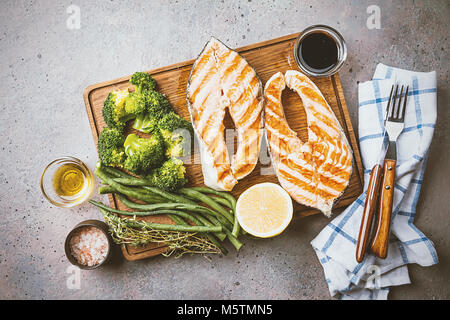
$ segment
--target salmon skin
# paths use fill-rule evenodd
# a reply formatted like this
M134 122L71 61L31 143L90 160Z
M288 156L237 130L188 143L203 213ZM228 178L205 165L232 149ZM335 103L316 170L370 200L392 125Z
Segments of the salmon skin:
M273 167L281 185L291 196L294 200L301 204L316 208L323 212L326 216L330 217L333 204L342 194L348 185L352 171L352 151L338 120L322 94L315 84L303 73L293 70L288 70L284 75L279 72L273 75L266 83L264 93L265 101L265 127L268 144ZM281 100L281 95L286 86L297 92L301 99L307 116L308 142L301 141L297 135L289 126L286 120Z
M263 119L262 115L264 101L262 84L255 71L242 56L230 49L217 39L211 38L204 48L192 67L187 86L187 102L195 134L198 140L202 165L202 171L205 185L218 190L231 191L238 181L248 175L253 170L257 163L263 132ZM228 152L225 138L223 122L227 109L233 121L237 135L238 144L236 153L231 157Z

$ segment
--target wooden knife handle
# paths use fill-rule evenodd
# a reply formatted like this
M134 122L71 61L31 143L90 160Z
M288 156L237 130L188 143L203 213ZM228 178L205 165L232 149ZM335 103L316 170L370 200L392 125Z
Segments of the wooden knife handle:
M383 181L381 187L382 188L380 196L379 211L375 230L375 234L371 244L371 251L377 256L383 259L387 256L391 217L393 202L396 160L385 160L383 169L384 175Z
M356 259L358 263L362 262L368 245L371 228L374 214L377 203L377 197L381 180L381 176L382 170L381 166L377 164L373 168L371 172L364 208L357 244L356 251Z

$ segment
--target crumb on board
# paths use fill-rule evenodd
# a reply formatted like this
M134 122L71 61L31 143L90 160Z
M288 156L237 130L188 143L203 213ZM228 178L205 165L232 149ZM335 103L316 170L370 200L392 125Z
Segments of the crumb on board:
M70 247L72 255L77 261L79 263L86 266L93 266L97 265L103 261L106 257L108 250L108 240L105 234L101 230L96 227L92 226L87 226L81 228L74 233L70 240Z

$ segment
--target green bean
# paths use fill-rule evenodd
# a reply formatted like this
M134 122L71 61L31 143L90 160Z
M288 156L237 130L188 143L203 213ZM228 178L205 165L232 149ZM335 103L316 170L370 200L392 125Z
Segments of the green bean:
M140 198L142 199L137 199L144 201L148 203L161 203L167 201L163 198L149 193L143 193L143 197ZM103 186L98 189L99 194L119 193L118 192L118 191L112 187L110 186ZM142 192L140 191L134 191L137 192ZM145 201L144 199L145 197Z
M228 255L228 250L220 244L212 234L207 233L203 234L202 232L202 235L209 239L215 246L219 248L224 255ZM179 217L175 215L176 216L168 215L172 218L173 218L176 223L182 225L189 225L186 221ZM221 232L215 232L217 233L213 233L219 240L223 241L223 239L227 236ZM199 218L198 220L192 216L189 218L187 218L198 225L202 225L202 223ZM219 238L219 234L224 236L224 238ZM208 225L203 223L203 225L211 226L212 225Z
M239 234L240 228L239 222L237 216L236 212L234 215L234 222L232 231L232 235L237 238Z
M182 217L191 221L197 225L201 225L208 226L213 227L211 226L215 226L207 220L203 218L203 217L199 215L196 217L191 214L186 213L174 210L163 210L161 211L166 211L169 213L173 213L177 214ZM225 238L226 236L227 235L222 232L217 232L213 234L216 235L222 242Z
M199 226L208 226L210 227L215 226L209 223L206 224L201 221L200 217L194 217L193 215L178 211L172 210L163 210L161 211L166 211L169 215L170 218L174 220L177 224L184 225L189 225L183 218L187 219ZM211 234L207 233L201 234L206 237L215 245L226 255L228 252ZM222 241L223 241L226 236L227 235L222 232L214 232L213 234ZM176 214L169 214L173 212Z
M170 193L171 192L164 191L158 188L149 186L144 186L143 189L146 190L172 201L180 203L186 203L196 205L196 203L183 196Z
M122 177L123 178L127 178L131 177L135 178L136 177L132 176L125 172L117 168L108 166L101 165L101 169L103 170L110 175L118 178Z
M108 176L103 172L102 168L98 168L95 172L95 174L106 184L107 184L118 192L126 195L132 198L150 203L156 203L161 202L159 197L156 197L151 195L145 194L129 187L126 187L114 181L114 179L113 179Z
M219 222L219 224L215 224L211 222L200 214L196 217L203 225L208 226L212 226L216 225L217 226L221 226ZM226 238L226 234L222 232L218 233L213 234L221 241L222 241Z
M114 188L113 188L109 186L100 186L98 190L99 194L106 194L113 193L115 192Z
M230 231L226 229L225 232L226 233L228 238L233 245L236 249L237 250L239 250L242 246L243 245L237 237L233 236L231 232Z
M230 231L233 227L233 225L225 218L221 215L217 213L216 213L213 215L209 213L205 213L201 212L199 213L216 225L222 225L222 226L230 229Z
M225 199L229 202L233 211L234 215L233 224L233 228L232 233L234 237L238 237L240 230L240 226L237 218L236 211L236 199L230 194L226 192L224 192L218 191L208 187L192 187L189 189L192 189L199 192L210 194L214 194L224 198Z
M215 220L219 223L215 223L215 225L221 225L222 227L223 232L225 233L227 237L236 249L239 250L240 248L243 244L233 235L232 236L232 231L231 231L233 227L231 224L224 224L217 220L217 219ZM216 218L212 216L210 216L206 217L212 221ZM224 222L228 222L227 220Z
M190 214L182 211L166 209L150 211L129 211L116 209L108 206L100 202L95 201L93 200L89 200L89 204L90 203L100 208L102 208L110 212L117 213L121 215L136 216L149 216L165 214L173 214L178 215L184 218L192 220L196 218L194 217Z
M140 223L144 224L150 228L155 230L168 231L187 232L191 232L195 233L200 232L200 233L211 232L221 232L222 228L218 226L209 227L205 226L192 226L165 224L155 223L151 222L139 221L139 223L133 220L126 221L130 226L135 227L141 227Z
M202 232L201 235L206 237L207 238L222 251L223 254L227 254L227 250L222 246L219 243L211 234L207 233L203 234ZM188 223L182 218L178 216L174 215L168 215L175 223L180 225L189 226L189 223Z
M144 179L131 177L129 178L125 178L113 178L114 181L123 185L132 186L137 186L141 187L146 190L165 198L165 199L176 202L182 202L194 204L196 203L180 195L176 195L171 193L152 186L151 185L150 181Z
M188 188L182 188L178 191L182 194L187 195L196 198L201 201L205 204L209 206L213 209L220 213L228 220L233 224L234 220L230 212L225 209L219 204L216 202L210 197L195 190Z
M166 191L162 190L151 185L150 181L141 178L129 177L125 178L121 177L122 178L113 178L114 181L123 185L131 186L135 186L144 187L142 188L158 195L175 202L182 202L194 204L196 203L180 195L176 195Z
M215 223L215 225L221 225L222 227L223 233L225 233L227 238L228 238L234 247L238 250L240 249L243 244L237 238L232 235L231 229L222 224L216 220L219 223ZM200 214L205 218L209 218L207 219L213 220L214 217L210 216L205 217L205 214L201 213Z
M174 214L167 214L167 215L171 220L175 222L175 224L184 225L189 225L185 220L178 216Z
M222 191L218 191L214 189L207 187L190 187L189 189L197 191L203 193L209 194L213 194L219 196L228 200L233 210L235 210L236 204L236 200L232 194Z
M123 185L134 186L144 186L149 185L149 182L144 179L132 178L117 177L113 180Z
M190 211L195 212L214 213L220 216L219 214L207 208L202 206L183 203L168 203L146 204L139 204L129 200L122 195L117 194L120 201L127 206L132 209L142 210L149 211L164 209L177 209Z
M232 230L231 232L232 226L230 228L222 224L222 228L223 232L227 235L227 237L236 249L239 250L243 244L236 237L232 235Z
M176 225L164 224L148 222L145 222L146 225L156 230L172 231L187 232L220 232L222 228L217 226L212 227L200 226L192 226Z
M232 209L232 207L228 200L224 199L226 198L216 197L211 197L212 199L223 206L228 207L226 208Z
M224 216L214 211L212 211L214 214L209 213L205 214L202 213L203 215L204 216L215 224L218 225L226 226L230 228L230 231L233 227L233 224L228 221ZM186 195L185 195L187 199L188 198L194 200L199 200L190 196Z
M102 165L101 167L104 172L112 176L118 178L123 176L118 172L120 170L115 170L115 169L111 167L105 166Z
M221 245L219 241L217 241L215 237L212 234L208 233L203 234L202 232L202 235L209 239L216 247L218 247L223 254L226 255L228 254L228 250L223 246ZM221 232L217 233L216 231L215 233L213 233L216 237L220 239L218 236L218 234L224 234ZM193 222L196 220L198 221L196 222L194 222L198 225L201 225L201 221L194 219ZM225 233L224 235L226 236Z

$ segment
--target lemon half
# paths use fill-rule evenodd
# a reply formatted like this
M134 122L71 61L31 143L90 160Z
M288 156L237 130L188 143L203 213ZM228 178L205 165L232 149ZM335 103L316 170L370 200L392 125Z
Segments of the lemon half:
M279 185L274 183L260 183L249 188L240 195L236 205L236 213L239 224L244 230L253 235L259 237L266 238L275 236L281 233L288 225L292 219L293 213L293 207L292 200L288 193Z

